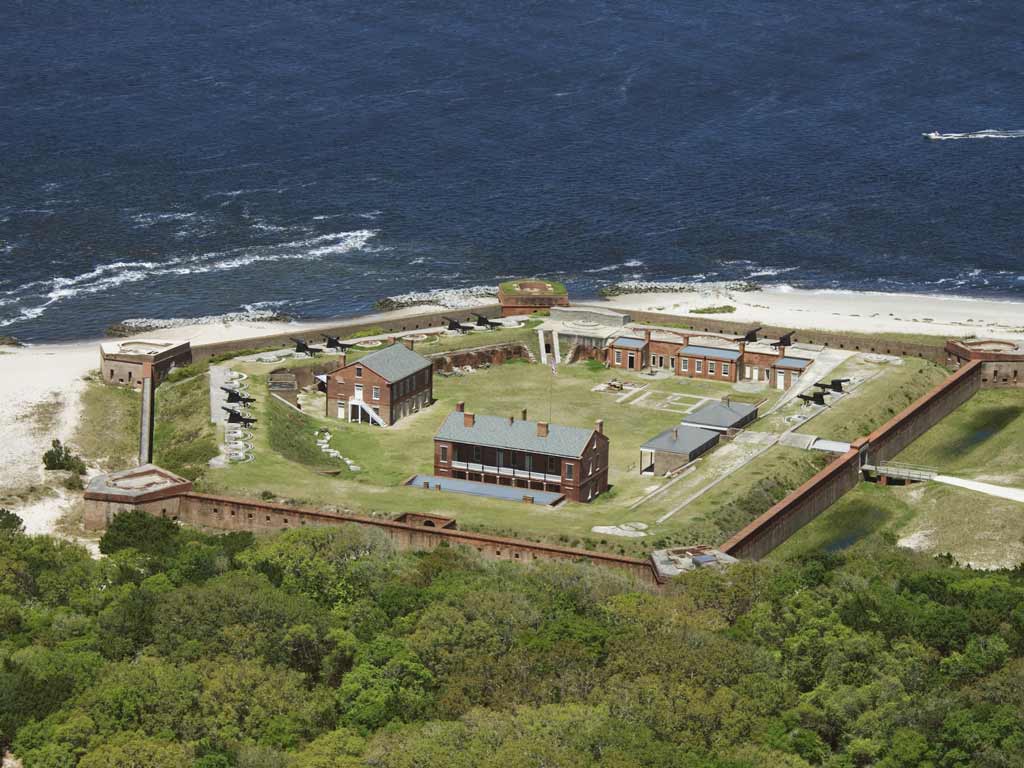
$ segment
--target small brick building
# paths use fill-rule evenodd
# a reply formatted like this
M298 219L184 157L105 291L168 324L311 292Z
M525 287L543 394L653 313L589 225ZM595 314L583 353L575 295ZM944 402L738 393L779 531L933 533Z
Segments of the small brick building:
M562 283L534 278L509 281L499 284L498 297L503 317L517 315L527 315L537 311L546 311L555 306L569 306L568 292Z
M608 489L609 439L603 434L603 422L598 421L593 429L578 428L527 420L524 412L521 418L473 414L466 411L461 402L446 419L434 438L434 472L436 476L558 493L573 501L588 502Z
M403 344L395 343L349 363L343 353L336 369L326 376L326 415L353 422L367 422L385 426L389 426L408 414L416 412L432 404L432 363Z
M104 342L100 346L100 369L103 382L109 385L140 387L144 378L152 378L154 386L159 385L174 368L189 365L192 361L192 353L190 343L161 340L134 339L128 340Z

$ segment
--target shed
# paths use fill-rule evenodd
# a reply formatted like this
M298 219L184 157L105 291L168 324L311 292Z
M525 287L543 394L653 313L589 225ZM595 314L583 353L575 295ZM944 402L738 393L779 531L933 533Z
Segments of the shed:
M758 406L753 404L729 401L720 401L706 404L684 418L683 424L702 427L723 432L732 429L737 429L755 420L758 414Z
M666 430L643 444L640 449L640 459L641 474L664 475L681 467L713 447L718 441L721 435L718 431L685 425L679 425Z

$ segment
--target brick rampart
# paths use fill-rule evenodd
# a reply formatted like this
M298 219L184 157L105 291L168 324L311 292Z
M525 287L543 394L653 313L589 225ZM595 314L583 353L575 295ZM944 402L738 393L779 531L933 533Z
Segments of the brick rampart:
M861 464L876 464L892 458L939 421L972 397L982 386L982 361L971 361L869 435L852 443L850 451L840 456L802 485L728 540L719 549L736 557L759 559L774 549L858 484Z
M193 360L198 362L215 355L252 349L274 348L294 345L291 337L305 337L312 343L318 342L323 334L348 338L365 331L379 329L385 332L396 333L447 326L449 317L468 323L475 323L477 314L492 318L501 315L501 307L495 303L472 308L471 310L448 310L418 314L404 315L394 312L363 316L346 320L327 321L323 325L307 326L299 330L287 324L281 324L281 332L253 338L194 345L192 351Z
M887 422L867 436L868 446L867 463L876 464L891 459L938 422L968 400L982 387L982 365L981 361L971 361Z
M860 479L858 450L853 449L838 457L802 485L737 533L720 547L722 551L735 557L759 559L774 549L858 484Z
M413 516L401 521L296 507L260 501L191 492L172 492L162 497L135 504L86 495L86 516L91 528L105 527L117 512L139 509L156 516L166 517L197 528L215 530L265 532L293 529L313 525L334 525L353 524L371 527L384 533L398 550L430 550L446 544L472 547L486 559L525 562L540 560L585 561L624 572L646 584L656 586L661 582L651 561L604 553L458 530L453 527L438 527L434 516Z

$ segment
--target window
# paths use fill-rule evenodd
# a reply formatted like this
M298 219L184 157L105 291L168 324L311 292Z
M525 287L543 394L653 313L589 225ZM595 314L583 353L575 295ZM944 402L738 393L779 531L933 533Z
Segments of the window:
M617 350L615 352L615 364L620 365L622 361L621 351Z
M372 386L372 400L380 400L380 386Z
M496 466L500 467L504 466L505 461L504 458L504 451L501 449L497 449L496 454Z
M708 374L713 376L716 372L716 361L708 361Z
M440 463L448 463L448 446L443 444L440 448Z
M524 466L526 471L528 472L532 471L533 467L532 454L524 454Z
M574 465L569 462L564 462L564 475L567 480L572 480L574 475Z
M480 446L473 446L473 450L472 453L473 457L473 461L478 463L481 461L482 453Z
M363 373L363 369L360 365L355 368L355 374L356 378L361 378Z
M730 367L729 363L722 362L722 368L721 373L723 377L728 377L730 373Z
M589 476L593 474L593 464L592 462L588 462L587 467L587 475Z
M699 360L695 360L695 373L699 373L698 374L702 373L702 371L703 361L698 359Z
M689 358L680 358L680 370L685 373L689 371Z

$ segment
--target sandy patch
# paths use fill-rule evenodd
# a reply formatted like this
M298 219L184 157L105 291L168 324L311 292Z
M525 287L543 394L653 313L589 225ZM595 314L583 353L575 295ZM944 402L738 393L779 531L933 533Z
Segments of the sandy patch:
M694 286L700 289L694 292L634 294L614 297L604 305L629 310L662 311L684 314L702 306L728 304L736 307L736 311L722 316L724 320L754 324L769 323L776 326L866 333L891 332L957 336L970 335L1024 339L1024 303L960 297L796 289L788 286L770 286L758 291L744 292L729 290L721 285L707 284Z

